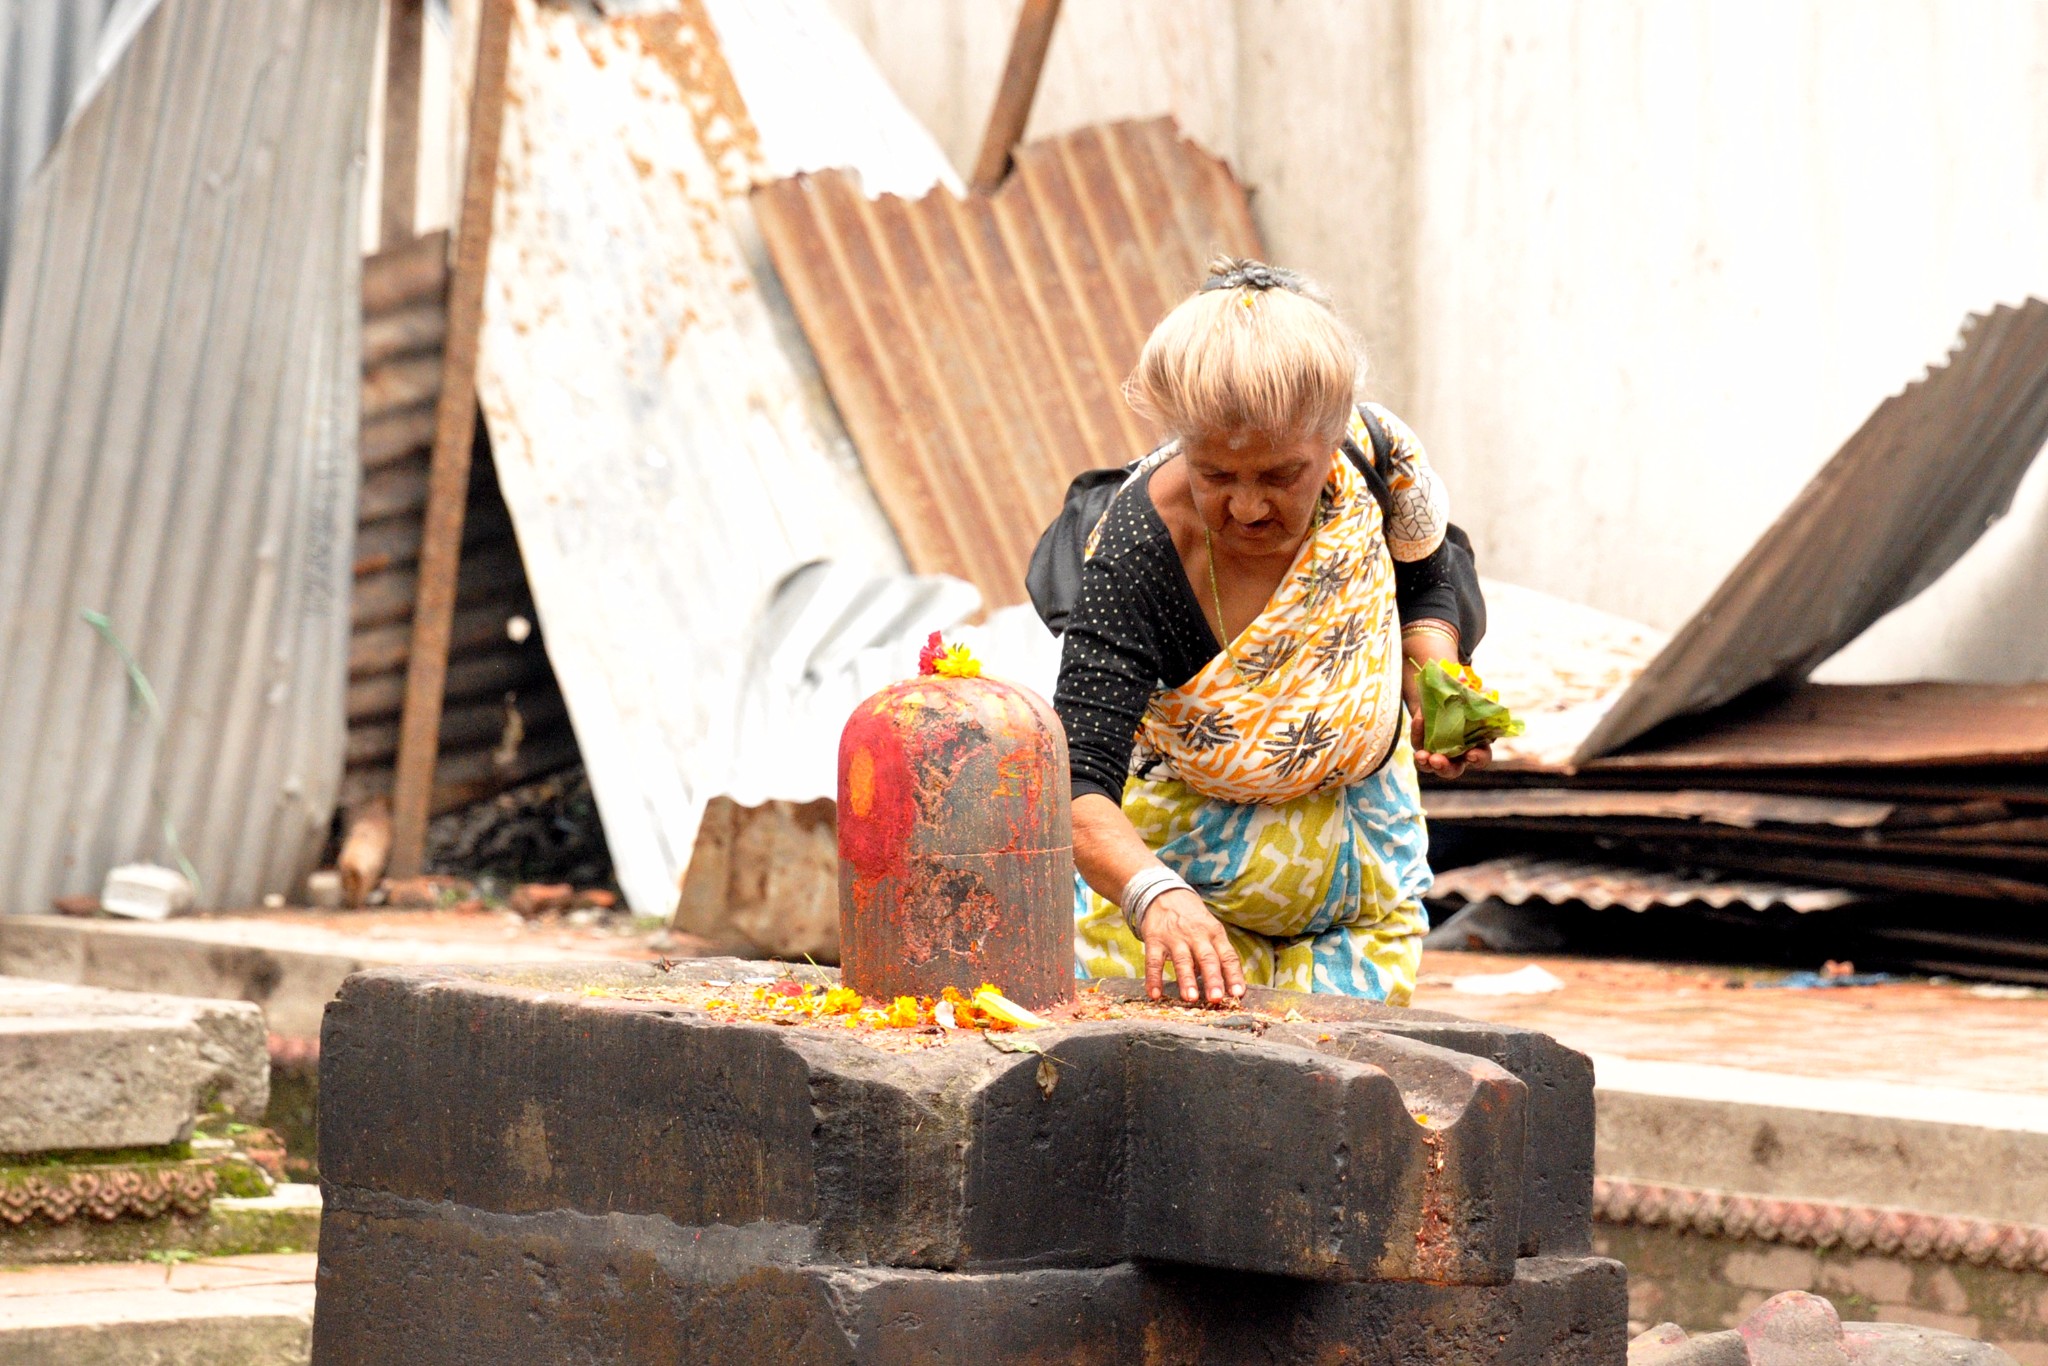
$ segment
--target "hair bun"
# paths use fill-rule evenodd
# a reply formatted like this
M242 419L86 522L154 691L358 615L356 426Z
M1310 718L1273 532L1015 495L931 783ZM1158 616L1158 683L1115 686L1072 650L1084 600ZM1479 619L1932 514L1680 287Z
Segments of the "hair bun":
M1218 256L1208 263L1209 276L1197 292L1208 292L1220 289L1249 289L1262 292L1278 288L1305 294L1302 283L1293 272L1253 259Z

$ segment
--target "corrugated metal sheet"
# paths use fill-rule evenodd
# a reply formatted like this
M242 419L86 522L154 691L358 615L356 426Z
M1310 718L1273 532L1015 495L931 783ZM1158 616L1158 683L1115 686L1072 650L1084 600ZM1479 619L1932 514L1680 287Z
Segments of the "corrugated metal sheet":
M1855 768L1989 764L2032 765L2048 762L2048 684L2014 685L1921 683L1873 685L1801 685L1782 696L1762 696L1719 712L1689 733L1678 727L1653 748L1593 761L1593 770Z
M125 24L139 0L0 0L0 281L4 281L8 259L8 239L30 179L64 127L78 97L91 84L97 69L96 57L107 18L118 8Z
M1144 453L1153 439L1121 398L1120 386L1156 320L1202 281L1205 260L1220 251L1253 256L1261 250L1242 191L1222 163L1181 136L1170 118L1089 128L1021 148L1011 176L994 195L962 197L946 189L909 201L841 171L800 177L759 188L754 200L764 236L870 477L915 569L956 574L976 584L992 605L1024 602L1023 572L1031 550L1073 476L1084 468L1124 463Z
M718 1L597 20L519 0L512 39L506 118L478 379L500 479L624 893L643 914L671 911L706 802L751 774L759 796L800 798L813 793L775 791L793 741L743 756L738 746L740 700L757 621L791 571L826 558L869 576L903 569L899 551L836 421L754 232L745 196L753 180L826 165L857 165L876 187L919 195L948 174L942 156L819 0Z
M0 909L44 910L53 895L94 891L111 863L167 855L155 792L215 906L288 889L325 836L340 766L354 501L359 339L357 224L363 108L376 24L376 0L162 0L44 163L21 207L0 338L0 736ZM161 747L133 709L120 659L79 617L87 609L105 612L161 698L166 722Z
M1517 905L1536 900L1556 905L1582 904L1598 911L1618 907L1640 912L1656 907L1704 905L1722 909L1738 905L1761 911L1781 907L1800 912L1832 910L1858 902L1863 896L1844 888L1795 883L1712 877L1599 863L1514 857L1479 863L1437 873L1429 900L1475 902L1494 899Z
M1505 819L1626 818L1693 821L1750 830L1761 824L1817 826L1862 830L1882 826L1897 808L1893 803L1734 791L1677 790L1643 791L1519 787L1500 789L1431 787L1424 792L1425 811L1430 821L1481 821Z
M364 261L362 464L347 703L348 737L342 802L350 806L392 789L417 583L417 567L446 323L447 234L435 233ZM432 808L437 813L478 800L571 763L578 752L539 629L515 641L509 628L516 619L534 624L536 611L486 439L479 433L472 469Z
M1573 756L1581 764L1637 738L1667 720L1720 705L1763 683L1798 680L1949 568L2009 506L2015 489L2048 435L2048 303L2033 299L1966 320L1961 341L1945 363L1882 404L1812 481L1652 664L1595 726Z

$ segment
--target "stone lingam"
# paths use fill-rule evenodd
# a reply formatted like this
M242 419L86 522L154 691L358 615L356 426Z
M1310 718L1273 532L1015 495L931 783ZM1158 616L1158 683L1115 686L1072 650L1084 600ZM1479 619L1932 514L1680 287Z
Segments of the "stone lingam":
M1594 1078L1588 1060L1539 1033L1345 1000L1255 989L1228 1012L1144 1002L1132 982L1072 985L1064 743L1040 700L994 680L922 678L861 704L841 748L842 917L850 971L726 959L537 969L391 968L351 976L328 1011L322 1038L320 1159L325 1193L314 1351L317 1362L1082 1362L1286 1361L1620 1366L1626 1355L1626 1283L1619 1264L1590 1255ZM984 982L1036 1012L1044 1027L1015 1028L970 1006Z

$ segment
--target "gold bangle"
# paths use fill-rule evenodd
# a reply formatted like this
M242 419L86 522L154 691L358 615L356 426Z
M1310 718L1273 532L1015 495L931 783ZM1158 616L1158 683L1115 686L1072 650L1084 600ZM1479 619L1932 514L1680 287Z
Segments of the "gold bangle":
M1421 621L1406 624L1402 627L1401 636L1405 643L1411 636L1422 635L1437 635L1449 641L1454 648L1461 642L1458 632L1448 624L1434 619L1426 619Z

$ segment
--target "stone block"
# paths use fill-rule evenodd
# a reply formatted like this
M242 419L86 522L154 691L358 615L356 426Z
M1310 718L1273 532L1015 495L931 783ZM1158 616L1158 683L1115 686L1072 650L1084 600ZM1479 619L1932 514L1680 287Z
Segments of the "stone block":
M584 986L613 979L605 970L487 974L435 969L380 969L351 976L327 1011L322 1032L319 1129L324 1181L509 1213L544 1210L662 1215L682 1225L768 1221L807 1224L816 1216L810 1070L803 1056L768 1028L704 1028L690 1011L588 999Z
M1355 1033L1341 1056L1275 1041L1303 1037L1300 1031L1270 1030L1265 1038L1232 1038L1211 1030L1156 1028L1132 1031L1126 1249L1135 1256L1326 1280L1383 1279L1495 1284L1511 1278L1515 1258L1525 1088L1492 1064L1380 1034Z
M1324 1028L1295 1031L1304 1046L1347 1055L1360 1028L1487 1060L1522 1081L1527 1089L1521 1171L1518 1252L1523 1258L1553 1253L1582 1253L1591 1249L1595 1117L1591 1060L1538 1031L1415 1009L1391 1007L1351 998L1250 988L1246 1003L1278 1014L1290 1010ZM1103 992L1130 997L1142 996L1142 981L1108 980L1097 984Z
M332 1198L323 1230L313 1361L336 1363L391 1359L400 1344L408 1366L487 1361L874 1363L1156 1363L1305 1360L1411 1366L1454 1361L1475 1366L1620 1366L1625 1346L1625 1279L1618 1264L1593 1258L1531 1259L1502 1286L1438 1287L1415 1282L1321 1283L1193 1268L1137 1265L968 1273L860 1266L818 1260L806 1230L787 1225L687 1229L655 1216L493 1213L358 1191Z
M245 1003L111 991L0 976L0 1093L9 1099L0 1109L0 1154L24 1154L56 1150L152 1147L185 1141L197 1116L216 1108L248 1120L260 1119L268 1091L268 1054L261 1010Z
M1343 1055L1195 1025L1130 1021L1057 1027L1032 1035L1033 1052L1005 1051L970 1037L930 1050L884 1051L828 1030L717 1022L686 1007L601 994L658 976L645 964L531 970L387 969L351 977L328 1015L322 1050L322 1170L331 1186L509 1214L547 1211L657 1216L684 1227L765 1223L810 1227L822 1254L838 1261L949 1270L1100 1266L1140 1257L1323 1280L1396 1279L1493 1284L1514 1274L1525 1128L1521 1082L1488 1062L1372 1030L1347 1034ZM758 966L711 960L677 968L702 979L758 973Z

